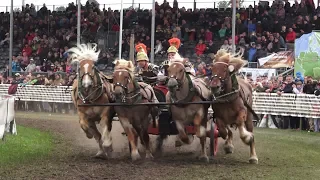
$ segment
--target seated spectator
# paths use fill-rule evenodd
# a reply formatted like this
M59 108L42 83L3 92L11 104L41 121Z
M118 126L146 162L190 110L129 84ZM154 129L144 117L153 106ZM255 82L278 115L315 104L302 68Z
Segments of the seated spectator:
M248 33L251 34L254 32L256 32L256 24L253 24L251 18L248 22Z
M19 59L18 61L17 57L13 56L12 59L12 72L20 72L21 71Z
M226 28L224 24L222 24L220 30L218 31L220 39L221 39L225 38L226 34Z
M280 48L287 48L287 45L284 39L279 33L275 33L275 38L277 38L278 39L280 44Z
M4 44L9 45L10 39L9 33L7 33L6 32L5 37L2 41L0 38L1 42L0 40L0 46L4 45L6 45Z
M213 40L213 34L212 33L208 28L205 33L205 42L209 42Z
M215 46L212 40L210 40L207 47L206 48L205 54L206 52L210 57L212 54L216 54L218 50L216 44Z
M256 59L255 60L257 63L259 59L267 56L267 51L266 50L262 48L261 44L256 44L256 51L257 49L255 56Z
M199 40L199 42L196 46L195 51L196 51L196 55L199 56L203 54L206 49L206 45L204 44L202 40Z
M229 41L228 40L224 40L224 42L222 46L221 45L220 49L226 49L224 50L230 51L231 47L229 44Z
M32 55L32 51L33 51L31 47L30 48L29 44L25 44L25 46L22 51L23 54L26 53L26 56L29 57Z
M36 68L36 66L33 59L31 58L30 57L30 62L26 68L26 70L25 71L29 73L35 72Z
M289 31L286 36L286 42L290 43L294 43L294 42L296 38L296 34L291 27L290 29L289 27Z

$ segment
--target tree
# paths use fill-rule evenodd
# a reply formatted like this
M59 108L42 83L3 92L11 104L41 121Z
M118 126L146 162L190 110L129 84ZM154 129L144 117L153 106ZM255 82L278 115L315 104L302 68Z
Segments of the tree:
M224 0L226 1L219 1L218 4L218 8L221 8L226 9L227 8L231 8L232 2L232 0L228 1ZM243 7L244 0L237 0L238 3L240 8Z
M57 7L56 10L57 11L66 11L66 8L63 6L59 6L61 7Z

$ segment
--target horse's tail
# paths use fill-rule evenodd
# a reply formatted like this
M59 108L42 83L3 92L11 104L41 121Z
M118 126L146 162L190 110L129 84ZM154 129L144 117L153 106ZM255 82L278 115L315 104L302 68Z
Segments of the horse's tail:
M252 108L247 102L248 101L244 101L244 104L249 111L253 114L254 118L256 118L256 120L260 121L260 118L259 117Z

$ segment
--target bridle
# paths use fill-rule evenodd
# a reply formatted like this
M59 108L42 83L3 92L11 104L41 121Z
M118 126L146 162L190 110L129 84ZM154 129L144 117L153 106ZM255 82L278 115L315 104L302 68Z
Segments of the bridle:
M186 78L185 79L186 73L184 68L184 64L183 64L179 62L175 62L173 63L179 64L183 66L183 75L181 79L180 79L176 77L178 76L174 75L169 76L169 81L171 79L175 79L178 83L177 89L178 88L177 90L179 90L180 87L181 89L181 87L184 82Z
M103 84L101 79L99 75L99 70L94 66L93 65L92 72L86 72L84 73L80 76L78 76L78 94L83 103L87 103L87 101L91 102L91 103L97 100L103 93ZM93 83L92 89L94 90L88 94L85 96L83 95L82 82L83 78L87 75L88 75L90 79ZM78 74L80 74L80 66L78 69ZM94 76L96 76L96 80L95 82ZM98 92L96 96L94 96L96 92Z
M220 81L222 86L224 86L225 82L231 75L230 73L226 73L230 75L228 76L227 74L225 78L223 78L220 76L219 76L213 72L212 71L212 75L210 80L211 82L214 78L218 78ZM222 64L228 67L230 65L228 63L222 62L216 62L212 65L217 64Z
M119 69L114 71L115 72L127 72L129 75L128 79L127 77L125 83L123 84L119 82L113 83L114 84L114 88L119 87L121 87L124 91L124 93L122 97L121 98L121 102L125 103L128 101L126 100L131 100L135 98L137 98L136 102L137 101L140 99L141 99L140 88L136 81L135 81L127 70L123 69ZM130 79L133 84L134 88L134 89L130 91L130 88L129 90L128 86L130 83ZM130 94L134 94L132 95L130 97Z

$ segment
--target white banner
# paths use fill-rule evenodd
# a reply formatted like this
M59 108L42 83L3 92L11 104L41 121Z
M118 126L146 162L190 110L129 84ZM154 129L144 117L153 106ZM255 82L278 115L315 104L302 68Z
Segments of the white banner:
M240 69L240 72L244 73L245 75L249 73L252 74L252 79L255 81L258 76L262 76L266 74L267 74L267 75L269 79L273 76L276 76L276 69L269 69L253 68L244 68Z

